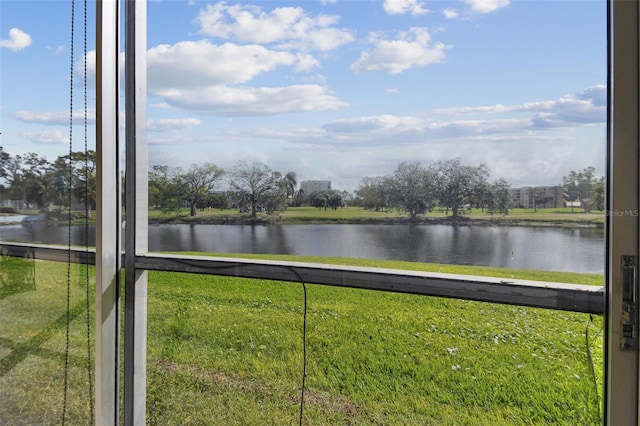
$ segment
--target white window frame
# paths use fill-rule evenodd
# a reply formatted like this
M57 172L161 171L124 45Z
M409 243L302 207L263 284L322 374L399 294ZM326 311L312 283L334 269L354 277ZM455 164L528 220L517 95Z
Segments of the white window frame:
M150 254L147 249L147 173L145 123L146 79L146 0L127 0L125 22L126 58L126 137L127 171L125 194L127 220L124 256L120 237L123 227L121 215L118 125L120 0L97 0L97 66L96 87L97 109L97 211L95 259L84 251L72 251L74 262L96 264L96 425L117 425L120 411L119 380L120 326L120 274L123 264L126 270L124 310L124 424L145 424L146 398L146 354L147 270L155 270L222 275L314 283L557 309L606 314L604 423L608 425L637 425L639 417L639 351L621 348L623 309L622 273L621 260L623 256L639 256L640 225L637 213L640 208L639 142L640 138L640 9L638 1L607 0L609 34L608 65L609 116L608 129L607 212L607 245L606 288L587 286L481 277L301 263ZM67 250L48 246L0 242L0 246L10 255L21 256L28 251L33 258L48 260L67 261ZM638 314L634 318L635 336L639 333ZM636 277L634 293L640 294Z
M639 417L638 368L639 357L638 350L623 350L621 346L623 311L623 292L622 257L627 255L638 257L640 233L639 220L637 213L640 208L639 196L640 182L639 164L640 118L640 9L638 1L610 0L608 6L609 45L608 50L608 84L609 102L608 131L607 212L606 231L607 239L606 301L605 370L605 425L637 425ZM636 338L638 334L638 316L636 311L633 327ZM634 286L634 292L638 298L638 279L636 275Z

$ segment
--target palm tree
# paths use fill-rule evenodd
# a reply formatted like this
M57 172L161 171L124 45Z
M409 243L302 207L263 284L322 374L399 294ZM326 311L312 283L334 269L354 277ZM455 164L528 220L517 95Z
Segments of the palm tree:
M295 191L294 196L294 206L296 207L300 207L305 196L305 193L303 189L298 189L300 190Z
M292 197L293 197L295 193L295 189L297 185L297 177L295 172L288 172L282 179L286 192L287 198Z

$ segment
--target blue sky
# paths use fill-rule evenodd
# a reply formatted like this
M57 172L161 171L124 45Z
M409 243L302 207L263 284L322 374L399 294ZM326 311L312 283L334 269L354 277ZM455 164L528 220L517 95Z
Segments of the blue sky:
M472 165L487 164L492 179L505 178L512 186L557 184L570 171L592 166L603 174L606 130L606 7L604 1L536 1L490 0L428 1L411 0L349 1L344 0L223 2L162 0L148 3L148 138L151 163L183 166L208 161L230 170L239 160L260 161L281 172L295 171L300 179L331 179L335 189L355 189L363 177L390 174L400 161L430 162L457 157ZM69 133L70 1L0 0L0 145L10 154L38 153L52 159L68 151ZM76 1L74 108L82 116L82 2ZM94 22L89 23L88 47L90 145L94 143ZM74 150L83 149L81 119L74 126ZM95 16L95 2L89 2L89 19Z

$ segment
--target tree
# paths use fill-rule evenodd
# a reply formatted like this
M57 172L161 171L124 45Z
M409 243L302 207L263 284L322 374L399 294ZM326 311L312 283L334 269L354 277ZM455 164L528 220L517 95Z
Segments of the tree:
M148 199L149 207L161 209L165 213L178 210L182 201L177 181L174 177L175 173L171 170L169 166L159 165L154 165L149 172L148 181Z
M357 203L362 207L369 210L380 211L386 209L389 205L389 193L387 185L387 179L384 177L366 177L361 180L360 187L356 190L357 198Z
M7 154L5 155L3 161L2 169L3 176L7 184L8 197L17 200L24 200L24 188L22 184L23 175L22 174L23 157L19 155L11 156Z
M328 204L327 194L323 191L315 191L309 195L309 201L310 205L319 209L325 209L325 211Z
M312 193L309 197L309 201L312 206L317 208L326 210L329 206L332 210L336 210L343 205L342 192L335 190L325 190L321 191L316 191Z
M334 190L329 190L331 191L327 191L327 204L332 210L336 210L340 207L342 206L343 202L342 194L340 191Z
M211 163L204 163L200 165L194 163L188 170L184 171L178 169L175 179L177 188L183 199L189 203L190 209L190 216L196 216L197 212L197 207L209 194L213 189L217 180L225 173L223 169Z
M493 194L491 190L491 186L487 181L483 181L478 183L478 184L470 196L468 200L471 208L480 208L484 213L484 209L489 207L493 201Z
M477 167L469 166L462 166L460 158L457 159L440 161L434 165L433 170L434 170L437 187L438 199L441 205L452 210L452 215L454 218L458 216L459 208L466 204L470 204L472 196L486 181L488 174L487 166L481 165Z
M68 163L64 157L58 157L51 165L50 171L48 179L52 182L52 186L50 196L50 202L55 205L59 206L68 205L69 193L72 185L70 179Z
M595 167L588 167L579 171L572 171L566 176L562 177L563 194L568 201L572 202L577 200L586 214L596 206L599 196L599 188L597 187L599 180L595 176ZM602 198L604 195L604 180L602 180Z
M96 208L96 153L92 149L86 152L73 152L69 155L60 157L67 165L70 169L71 175L71 189L76 198L86 206L88 215L90 215L92 210Z
M294 192L294 206L297 207L301 206L301 205L304 201L306 197L305 193L303 189L300 189Z
M402 162L397 167L393 174L387 179L388 191L390 202L397 208L408 213L411 220L415 220L418 214L423 214L427 211L433 208L436 198L435 175L433 170L422 168L419 163L412 163Z
M4 151L2 146L0 146L0 201L2 201L6 189L5 185L3 181L6 175L5 169L7 164L10 157L8 153Z
M53 187L53 181L50 177L51 164L43 157L38 156L36 153L29 153L23 158L23 162L21 182L24 200L29 206L35 205L41 208L45 207L48 201L47 198L52 193Z
M509 184L503 179L496 181L489 186L489 191L490 195L488 207L488 212L491 214L500 214L507 215L511 200L511 196L509 190Z
M2 146L0 146L0 179L4 179L6 176L7 171L6 170L10 157L9 153L8 153L4 151Z
M218 192L214 193L209 193L203 201L202 207L214 208L222 210L228 207L229 201L228 194L225 192Z
M297 181L297 177L295 172L287 172L282 179L282 183L285 189L286 194L287 198L295 196L296 191Z
M592 197L593 203L592 205L594 209L599 210L604 210L605 206L605 180L602 175L595 183L592 190Z
M533 198L534 212L537 212L538 205L542 204L543 206L550 201L551 197L547 192L545 188L540 187L531 188L532 198Z
M258 205L266 200L268 197L273 196L273 191L281 188L282 177L280 173L274 171L265 164L257 162L255 162L250 165L241 160L234 168L231 173L231 179L230 184L233 189L238 192L240 197L245 197L251 208L251 217L255 218Z
M351 192L350 194L347 190L343 190L341 193L341 197L342 203L345 207L348 207L351 202L353 198Z

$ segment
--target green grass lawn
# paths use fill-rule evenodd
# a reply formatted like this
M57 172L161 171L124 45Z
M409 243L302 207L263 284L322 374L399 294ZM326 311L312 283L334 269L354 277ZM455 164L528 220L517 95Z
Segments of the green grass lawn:
M325 210L312 207L290 207L285 211L270 215L266 213L259 213L258 217L267 220L276 220L288 223L325 223L340 222L344 223L391 222L404 221L408 220L408 216L401 212L393 210L387 211L377 211L367 210L357 207L340 208L336 210L329 209ZM582 223L601 226L604 222L604 216L603 212L582 213L578 208L572 213L571 208L549 208L547 209L511 209L508 215L492 215L477 209L467 211L460 217L481 222L505 222L517 224L547 224L551 225L564 224L569 225ZM212 222L228 219L247 218L249 214L240 214L237 209L210 209L198 210L196 217L189 217L189 209L183 209L177 212L165 213L158 210L149 210L149 217L151 221L172 220L178 218L183 221ZM425 215L418 216L419 221L451 218L451 213L447 215L444 210L438 209Z
M600 424L598 390L602 383L602 318L576 313L314 285L307 285L307 370L304 413L305 425L435 425ZM293 283L158 272L150 272L148 310L148 425L269 425L298 424L303 358L303 317L304 297L302 284ZM64 368L66 285L66 264L27 261L9 268L4 260L0 304L0 424L59 424L62 400L61 380ZM87 424L88 418L84 301L81 266L72 267L71 359L70 424ZM602 276L419 264L341 259L341 263L491 275L602 285ZM593 353L598 385L594 385L587 348ZM322 259L281 256L276 258L316 262ZM34 285L24 283L25 269L35 278ZM589 330L589 346L584 338Z
M577 224L604 225L604 213L599 211L584 214L581 209L561 208L538 208L537 210L531 209L510 209L508 215L492 215L478 209L464 210L461 215L462 219L474 220L479 223L486 222L496 223L503 222L512 224L551 225L565 224L569 226ZM345 223L390 222L405 221L409 218L405 213L394 210L380 211L367 210L357 207L340 208L336 210L329 209L325 210L312 207L291 207L284 211L270 215L266 213L258 213L258 218L270 221L279 221L287 223ZM149 218L151 222L180 220L205 223L210 222L214 223L226 220L230 222L244 218L249 218L248 214L240 214L237 209L199 209L195 217L189 217L190 209L183 209L173 212L165 212L155 209L149 209ZM432 212L418 216L418 221L445 219L451 217L451 213L447 214L445 210L438 208ZM74 210L73 215L77 218L84 217L84 212ZM26 210L21 214L42 214L35 210ZM67 213L63 212L59 215L64 219ZM75 222L82 223L78 218Z

